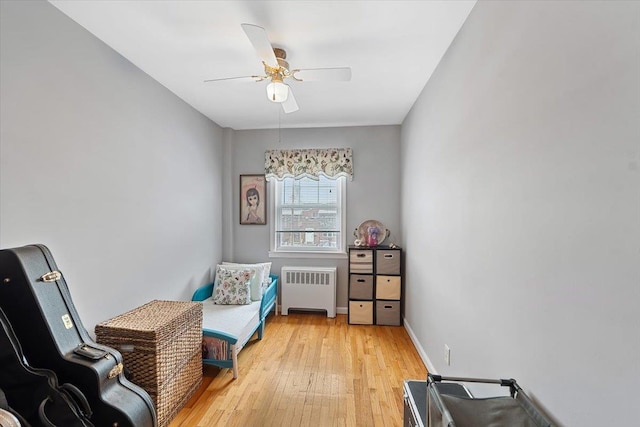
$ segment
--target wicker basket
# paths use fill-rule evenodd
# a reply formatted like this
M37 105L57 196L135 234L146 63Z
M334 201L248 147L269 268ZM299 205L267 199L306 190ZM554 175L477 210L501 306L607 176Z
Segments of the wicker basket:
M149 393L155 404L159 427L166 427L198 388L202 380L201 344L202 340L202 304L197 302L163 301L156 300L95 326L96 342L116 349L122 353L125 367L131 374L130 380Z

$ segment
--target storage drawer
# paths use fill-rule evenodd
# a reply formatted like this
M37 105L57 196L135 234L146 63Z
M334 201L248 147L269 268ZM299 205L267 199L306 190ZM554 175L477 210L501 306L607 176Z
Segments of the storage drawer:
M400 306L400 301L376 301L376 325L390 325L397 326L401 325Z
M376 276L376 299L401 300L401 276Z
M370 325L373 324L373 301L349 301L349 324L366 324Z
M350 263L349 268L349 272L352 273L372 274L373 272L373 264L371 263Z
M349 255L350 262L349 267L349 271L352 273L373 273L373 251L369 249L359 249L355 250L350 250Z
M401 265L400 261L401 255L401 250L377 250L376 253L376 274L400 274L401 270Z
M353 249L355 250L350 250L349 254L351 263L366 263L373 264L373 251L370 249Z
M369 275L352 274L350 275L349 292L349 299L364 299L369 300L373 299L373 276Z

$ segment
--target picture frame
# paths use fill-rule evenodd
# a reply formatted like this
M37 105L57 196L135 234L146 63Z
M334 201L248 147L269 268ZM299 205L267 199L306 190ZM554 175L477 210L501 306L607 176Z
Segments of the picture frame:
M267 225L267 188L265 174L240 175L239 198L240 225Z

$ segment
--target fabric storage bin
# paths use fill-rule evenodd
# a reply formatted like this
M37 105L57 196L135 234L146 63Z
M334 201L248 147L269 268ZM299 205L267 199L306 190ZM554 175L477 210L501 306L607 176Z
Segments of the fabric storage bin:
M401 250L376 250L376 274L400 274L401 270L400 258L401 258Z
M427 373L427 422L429 427L453 426L478 427L492 426L497 427L550 427L554 426L527 395L513 378L490 379L457 377L448 377ZM478 383L483 384L483 393L485 397L475 398L468 391L463 383ZM463 388L464 392L448 393L442 386L458 385L458 389ZM496 388L496 394L490 397L486 397L490 383Z
M202 340L202 302L165 301L154 300L142 306L95 326L96 342L120 350L124 360L124 367L130 371L131 381L148 392L155 404L159 427L167 426L200 385L202 378L201 344Z
M365 324L369 325L373 324L373 301L349 301L349 324Z
M403 427L425 427L427 420L427 381L423 380L405 380L403 384L404 414L404 418ZM435 386L440 394L471 398L471 394L463 384L444 383L436 383ZM442 427L437 424L433 427Z
M401 325L400 306L400 301L376 301L376 325L388 325L397 326Z
M376 276L376 299L400 300L401 296L401 276Z
M366 299L371 300L373 297L373 276L369 275L352 274L350 275L349 292L349 299Z
M357 250L351 250L349 253L349 268L350 272L357 273L373 273L373 251L369 249L359 249Z

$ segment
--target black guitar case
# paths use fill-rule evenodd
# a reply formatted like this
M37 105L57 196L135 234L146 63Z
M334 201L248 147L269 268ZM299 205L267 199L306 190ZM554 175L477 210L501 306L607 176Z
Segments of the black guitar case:
M115 349L98 344L92 339L84 327L74 305L66 283L47 247L43 245L30 245L22 247L0 250L0 306L9 320L22 347L25 356L31 366L53 370L61 382L75 385L84 393L93 411L91 422L98 427L157 427L157 420L153 403L148 393L125 378L123 372L122 355Z
M30 367L26 361L12 327L1 308L0 309L0 408L14 416L13 424L0 417L0 426L7 426L38 427L61 426L68 427L91 427L95 426L89 421L92 414L90 406L83 393L72 384L59 384L57 377L53 371Z

